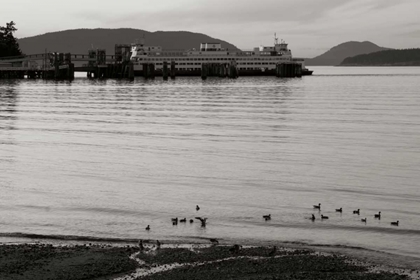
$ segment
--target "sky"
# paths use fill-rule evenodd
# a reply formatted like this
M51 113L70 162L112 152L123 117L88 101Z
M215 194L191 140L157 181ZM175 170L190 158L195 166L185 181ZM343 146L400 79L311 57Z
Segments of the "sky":
M212 37L227 41L244 50L263 45L273 45L275 33L287 42L294 56L311 57L321 54L334 46L347 41L370 41L380 46L392 48L420 48L420 0L251 0L118 0L76 0L68 1L46 0L14 0L0 6L0 26L5 26L6 22L14 21L18 30L14 35L18 38L30 37L50 32L81 28L135 28L151 31L187 31L203 33Z

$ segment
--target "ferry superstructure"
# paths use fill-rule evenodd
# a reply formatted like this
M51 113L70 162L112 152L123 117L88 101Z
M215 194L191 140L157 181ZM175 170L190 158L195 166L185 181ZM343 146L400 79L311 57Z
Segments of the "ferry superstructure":
M146 46L143 39L140 43L135 43L131 45L131 55L130 59L134 66L135 73L143 72L143 64L154 64L157 72L162 71L164 62L170 63L174 62L176 67L177 75L200 75L202 64L209 63L228 64L234 62L240 75L273 75L277 64L284 63L300 63L304 72L305 70L304 59L293 58L291 51L285 41L278 42L278 38L275 37L274 46L261 46L255 48L251 51L229 50L222 47L221 43L214 42L206 43L201 43L199 49L183 50L165 50L160 46Z

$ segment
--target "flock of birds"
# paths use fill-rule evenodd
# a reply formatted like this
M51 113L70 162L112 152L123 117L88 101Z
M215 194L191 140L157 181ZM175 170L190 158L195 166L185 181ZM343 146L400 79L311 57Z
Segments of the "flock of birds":
M171 219L173 226L178 225L178 223L187 223L187 218L178 219L178 217ZM201 227L206 227L207 219L208 218L196 217L194 218L198 220L201 222ZM149 231L151 230L150 225L146 225L148 226L144 229L147 231ZM196 211L199 211L200 209L199 205L196 205ZM193 223L194 221L194 219L189 219L189 223Z
M380 220L381 218L381 211L380 211L376 214L374 214L374 218ZM318 210L321 211L321 203L317 204L319 205L313 205L313 208ZM398 220L395 222L394 222L389 223L393 226L399 226L399 222ZM358 210L353 210L353 214L361 215L360 214L360 209L356 209ZM328 219L329 219L329 217L322 214L321 215L321 220ZM343 208L338 208L340 209L335 209L335 211L341 213L343 212ZM316 219L314 214L312 214L311 218L309 218L310 220L315 221L315 219ZM366 223L367 223L367 219L366 217L361 219L361 222ZM262 217L264 217L267 221L267 217L271 218L271 215L266 215Z

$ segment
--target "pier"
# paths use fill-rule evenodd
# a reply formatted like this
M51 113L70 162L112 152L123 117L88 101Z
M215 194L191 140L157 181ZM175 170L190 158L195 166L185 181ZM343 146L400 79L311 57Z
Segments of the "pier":
M15 57L6 57L0 58L0 79L41 79L72 80L75 76L75 72L85 72L88 79L105 79L109 78L134 80L134 76L141 76L147 79L153 79L158 76L163 78L164 80L173 79L177 76L200 76L204 81L208 77L215 77L236 79L240 76L275 76L281 78L301 77L303 74L301 64L296 62L278 63L274 69L255 69L251 70L239 69L235 60L221 63L210 63L206 62L200 63L202 68L188 69L181 69L177 68L178 63L174 60L168 61L163 61L160 68L157 68L155 63L150 62L146 62L141 63L141 70L135 70L133 62L130 60L131 56L131 45L125 44L115 44L115 55L107 55L104 49L89 50L86 54L75 54L67 53L47 52L40 54L26 55Z

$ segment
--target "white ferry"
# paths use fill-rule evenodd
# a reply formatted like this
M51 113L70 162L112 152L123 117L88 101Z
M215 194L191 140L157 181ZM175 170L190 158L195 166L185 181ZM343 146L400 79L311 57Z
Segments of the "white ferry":
M201 44L199 49L183 50L163 50L161 46L148 46L144 44L144 39L139 43L135 43L131 45L131 55L130 59L134 65L134 72L136 76L140 75L143 71L143 64L154 64L154 68L157 73L162 72L164 62L171 63L175 63L176 75L178 76L189 75L193 76L200 75L202 64L207 63L217 63L219 64L235 62L240 76L243 75L275 75L276 64L283 63L298 63L302 65L302 75L309 75L313 73L305 68L305 59L293 58L291 51L283 40L279 44L277 36L274 37L274 46L262 46L254 48L252 51L230 50L222 47L221 43L214 42Z

